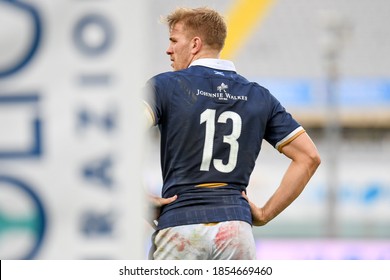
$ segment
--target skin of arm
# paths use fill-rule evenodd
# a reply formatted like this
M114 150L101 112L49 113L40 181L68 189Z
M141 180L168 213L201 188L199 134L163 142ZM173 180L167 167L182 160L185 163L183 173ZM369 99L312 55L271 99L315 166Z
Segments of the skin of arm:
M317 169L321 162L320 156L313 142L307 133L303 133L291 142L282 148L282 153L292 160L283 177L279 186L273 194L263 206L259 207L249 200L248 195L244 192L241 194L246 198L250 205L253 223L254 226L262 226L268 223L286 209L301 193Z

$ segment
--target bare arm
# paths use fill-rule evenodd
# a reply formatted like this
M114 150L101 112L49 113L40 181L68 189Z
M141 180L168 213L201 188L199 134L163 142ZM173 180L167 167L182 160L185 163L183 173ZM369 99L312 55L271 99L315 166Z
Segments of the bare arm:
M258 207L248 199L247 195L243 191L243 196L249 201L252 214L253 225L257 226L261 226L266 224L273 219L288 207L301 193L315 172L321 161L319 154L314 144L307 133L303 133L291 142L282 148L282 153L292 160L283 177L279 186L263 207Z

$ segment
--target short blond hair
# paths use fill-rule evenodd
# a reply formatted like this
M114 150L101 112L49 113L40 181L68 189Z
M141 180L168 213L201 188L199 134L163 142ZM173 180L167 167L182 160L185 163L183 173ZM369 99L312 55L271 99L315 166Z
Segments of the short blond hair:
M184 24L184 28L189 31L191 36L199 36L207 45L216 50L221 51L224 46L227 33L227 27L224 18L216 11L212 9L205 7L201 7L199 8L178 8L175 10L165 18L162 19L167 23L170 30L172 29L175 24L180 22Z

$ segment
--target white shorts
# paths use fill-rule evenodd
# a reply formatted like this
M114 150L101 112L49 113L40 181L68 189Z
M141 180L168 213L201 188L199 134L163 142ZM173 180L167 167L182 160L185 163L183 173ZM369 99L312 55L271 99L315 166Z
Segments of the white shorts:
M151 251L150 259L161 260L171 260L175 259L180 260L252 260L256 259L256 249L251 225L242 221L228 221L226 222L203 224L197 224L173 227L161 230L155 233L152 240L154 245Z

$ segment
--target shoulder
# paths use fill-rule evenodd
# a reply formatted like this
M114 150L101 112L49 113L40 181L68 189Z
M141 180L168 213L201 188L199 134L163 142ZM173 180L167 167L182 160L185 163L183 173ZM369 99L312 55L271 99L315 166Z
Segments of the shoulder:
M248 83L249 83L251 87L252 86L254 90L264 95L272 96L272 95L268 89L256 82L252 82L248 81Z
M152 76L149 80L149 82L160 82L171 79L173 76L174 78L174 72L165 72Z
M274 104L278 104L280 103L278 99L271 93L269 89L263 86L256 82L250 82L250 83L255 90L254 90L262 99Z
M264 101L273 102L277 101L275 97L270 91L269 89L261 85L257 82L251 81L244 77L240 75L237 75L236 79L239 83L240 84L250 90L251 94L258 97L259 98Z
M173 71L160 73L152 77L148 80L148 84L151 84L155 86L156 87L162 86L165 87L170 85L171 86L177 81L181 79L179 78L184 76L182 75L186 75L182 72L185 70L180 70L182 71Z
M235 80L244 85L250 87L252 87L253 90L266 94L270 94L270 91L266 88L258 83L259 82L251 81L245 77L237 73L234 73L234 76L232 76Z

